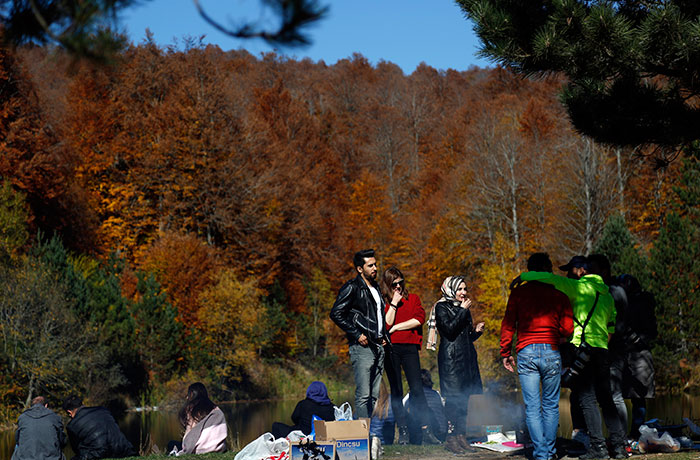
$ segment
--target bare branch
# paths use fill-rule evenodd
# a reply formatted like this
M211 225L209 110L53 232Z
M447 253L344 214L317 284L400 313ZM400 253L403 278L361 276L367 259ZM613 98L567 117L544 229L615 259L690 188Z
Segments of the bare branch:
M193 0L195 6L201 17L213 27L223 33L232 37L245 39L254 38L260 38L271 44L294 46L308 45L311 39L301 30L320 20L328 13L329 6L319 6L315 0L266 0L276 10L281 19L281 24L276 31L259 30L255 24L248 23L236 28L227 28L211 17L204 9L199 0Z

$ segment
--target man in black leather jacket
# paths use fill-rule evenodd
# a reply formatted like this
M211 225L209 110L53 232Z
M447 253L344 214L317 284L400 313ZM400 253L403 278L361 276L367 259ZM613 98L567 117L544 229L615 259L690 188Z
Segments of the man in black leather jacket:
M116 422L109 411L103 407L83 407L81 398L76 396L69 396L64 402L63 407L72 419L67 426L67 430L72 449L76 453L72 460L87 460L107 458L123 458L137 455L136 451L120 430Z
M356 384L355 401L355 418L367 418L371 416L379 392L384 363L384 347L387 343L387 335L383 315L384 307L379 286L376 282L377 270L374 250L368 249L356 253L353 259L354 266L358 273L357 277L345 283L341 288L329 316L346 334L349 344L349 352Z

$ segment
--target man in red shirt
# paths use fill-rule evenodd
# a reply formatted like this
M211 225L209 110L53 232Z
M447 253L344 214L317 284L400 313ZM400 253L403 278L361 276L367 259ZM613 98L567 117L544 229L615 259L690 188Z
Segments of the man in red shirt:
M550 285L532 281L512 289L508 302L505 315L501 327L501 355L504 367L512 373L515 368L515 361L512 354L513 336L517 332L517 342L515 348L517 355L517 368L526 409L526 421L534 446L534 460L544 460L556 458L555 442L559 418L559 402L561 377L561 359L559 351L559 344L566 341L573 333L573 314L571 305L567 296ZM529 258L527 267L529 271L552 272L552 264L547 253L535 253ZM540 397L540 383L543 391Z

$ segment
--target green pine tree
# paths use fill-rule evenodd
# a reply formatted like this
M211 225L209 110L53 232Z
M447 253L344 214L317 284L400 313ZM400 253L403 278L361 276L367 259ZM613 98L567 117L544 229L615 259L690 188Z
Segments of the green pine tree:
M85 257L77 257L70 254L57 236L45 241L40 234L36 245L32 250L32 257L45 266L55 281L63 287L68 304L84 328L94 332L97 341L88 352L93 363L92 368L86 368L85 373L89 376L85 379L86 391L94 393L97 398L105 398L117 388L127 385L134 389L142 386L144 377L139 371L141 367L134 345L134 325L133 320L127 309L127 300L122 295L119 278L124 262L112 254L103 264Z
M257 326L257 330L256 337L253 338L257 345L259 355L270 360L275 360L288 355L288 348L285 342L285 330L289 322L288 314L285 311L287 303L286 295L282 287L279 282L275 282L270 289L268 295L263 299L264 313L262 321Z
M650 289L657 299L657 315L660 334L655 352L659 359L666 364L661 370L661 378L673 382L682 377L684 385L700 385L700 372L682 373L678 364L680 359L687 364L686 369L700 366L700 353L696 345L700 339L700 284L700 222L697 218L700 207L700 181L700 161L694 157L683 162L684 171L682 184L676 191L680 199L675 209L666 216L665 222L650 254Z
M619 275L624 273L631 274L644 282L648 278L646 272L646 262L643 256L641 256L636 248L636 242L633 236L628 229L623 216L619 214L615 214L609 217L599 239L594 246L593 251L595 253L605 254L611 262L611 271L613 275Z
M139 273L137 287L139 299L131 305L130 309L135 321L135 336L138 352L154 384L166 382L177 368L182 356L184 345L183 327L176 319L177 312L167 299L167 295L152 273Z
M474 28L481 41L481 54L515 71L527 74L562 73L568 80L561 97L577 130L601 142L633 146L653 144L663 147L662 151L672 151L700 138L700 107L693 101L700 93L700 2L684 0L654 1L632 0L621 1L599 0L456 0L468 18L474 21Z

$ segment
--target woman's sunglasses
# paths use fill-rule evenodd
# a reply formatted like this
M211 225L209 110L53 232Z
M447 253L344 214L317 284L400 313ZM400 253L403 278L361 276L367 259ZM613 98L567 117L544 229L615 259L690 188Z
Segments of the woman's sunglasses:
M405 283L405 281L403 280L397 280L399 281L395 281L390 285L394 288L400 287L404 287Z

